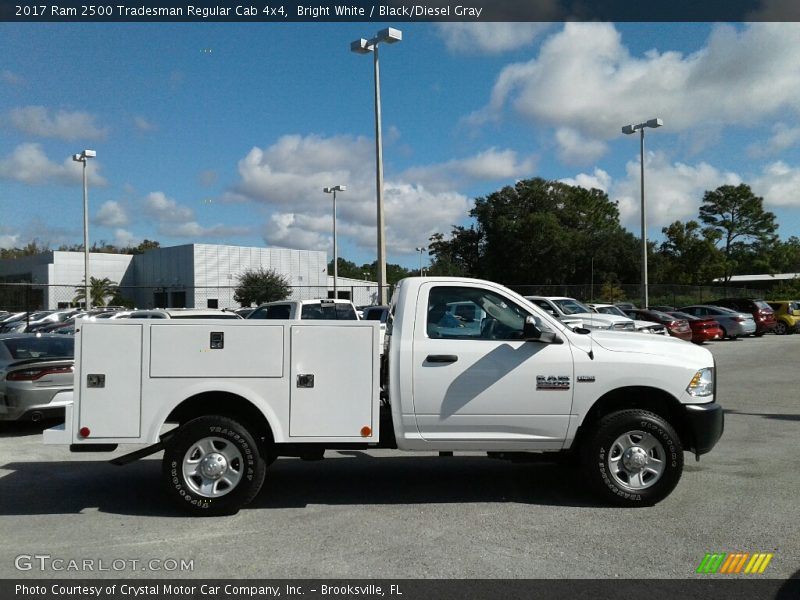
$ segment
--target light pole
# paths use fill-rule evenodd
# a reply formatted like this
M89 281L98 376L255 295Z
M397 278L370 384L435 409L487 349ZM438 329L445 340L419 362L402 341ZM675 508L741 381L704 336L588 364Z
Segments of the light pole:
M378 46L380 42L395 43L402 40L402 31L392 28L387 28L378 32L376 36L368 40L361 38L351 43L351 51L360 54L366 54L373 51L374 62L375 129L376 133L376 180L377 202L377 252L378 298L379 304L387 305L386 257L384 230L383 174L380 91L379 62Z
M634 125L629 124L622 127L622 133L627 134L633 134L637 129L640 133L640 176L641 198L641 227L642 249L642 295L643 309L647 308L649 304L648 283L647 250L646 219L645 191L644 182L644 132L645 128L655 128L663 126L663 121L659 118L654 118L645 122Z
M334 292L334 298L338 298L337 279L338 281L338 267L337 244L336 221L336 191L346 191L346 186L340 185L322 188L324 193L333 193L333 253L334 275L334 280L333 284Z
M73 155L73 161L80 162L83 164L83 223L84 245L84 279L85 309L88 311L91 307L91 302L89 289L90 285L89 258L88 217L88 194L87 171L86 171L88 159L96 157L96 151L87 149L78 154Z
M424 247L416 247L416 251L420 252L419 253L419 275L422 276L422 253L427 249Z

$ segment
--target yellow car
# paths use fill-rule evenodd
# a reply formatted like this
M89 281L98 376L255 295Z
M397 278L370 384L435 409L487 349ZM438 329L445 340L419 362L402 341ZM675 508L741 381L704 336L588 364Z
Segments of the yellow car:
M774 310L775 316L777 323L774 332L779 335L797 332L800 325L800 302L796 301L775 301L769 303L770 307Z

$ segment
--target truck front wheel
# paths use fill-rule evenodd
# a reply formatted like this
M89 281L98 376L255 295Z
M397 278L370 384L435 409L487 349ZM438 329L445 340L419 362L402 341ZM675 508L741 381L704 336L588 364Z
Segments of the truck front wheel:
M265 478L266 464L251 433L243 426L230 418L215 416L203 416L183 424L169 441L165 449L162 467L162 472L169 496L183 509L197 515L233 514L242 506L247 504L258 494Z
M588 480L602 498L611 503L628 507L653 505L668 496L679 482L683 468L683 446L674 428L660 416L644 410L630 409L612 413L600 419L582 449L583 464Z

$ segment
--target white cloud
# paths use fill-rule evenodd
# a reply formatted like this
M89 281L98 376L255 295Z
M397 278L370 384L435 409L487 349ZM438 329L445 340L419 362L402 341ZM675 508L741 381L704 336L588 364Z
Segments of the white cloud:
M583 164L592 162L604 155L607 150L607 145L603 142L596 140L588 139L579 132L573 129L566 127L561 127L556 132L556 141L559 147L558 154L559 159L568 164Z
M11 248L18 247L20 236L19 234L12 235L8 234L0 234L0 248L4 248L8 249Z
M754 143L747 147L748 155L752 157L757 158L773 155L784 151L800 143L800 127L791 127L784 123L777 123L772 127L773 135L764 143Z
M791 166L779 160L766 166L762 176L754 180L751 187L755 194L763 197L765 205L773 207L800 207L800 168Z
M24 85L25 81L21 76L9 70L4 70L0 72L0 78L3 82L13 86L17 86Z
M95 216L94 222L100 225L110 227L120 227L128 224L129 220L127 213L123 206L118 201L107 201L101 205Z
M194 238L221 238L245 235L252 233L249 227L240 227L226 226L219 224L208 227L200 225L197 221L191 221L183 223L165 223L159 226L159 232L164 235L179 237Z
M114 231L114 245L120 248L124 248L136 246L142 242L142 238L136 236L131 232L121 228L119 228Z
M472 181L488 181L509 180L532 177L536 169L536 160L532 156L520 158L514 150L490 148L489 149L471 157L460 159L454 159L443 163L419 167L410 168L402 174L402 178L417 184L421 184L431 191L449 191L464 183L465 178Z
M82 164L74 161L69 157L60 164L51 161L46 155L39 144L31 143L18 145L11 154L0 160L0 178L12 180L31 185L42 184L51 182L64 183L74 183L82 181ZM101 186L106 185L106 181L98 172L100 168L98 163L92 160L87 171L87 178L90 185L95 186Z
M174 199L167 197L164 192L152 192L145 197L144 202L144 211L163 223L183 223L194 220L194 211L186 206L179 205Z
M487 22L478 23L462 22L436 23L438 32L450 52L464 54L496 54L521 48L529 45L546 30L551 26L547 23L509 23Z
M586 189L597 189L607 193L610 188L613 179L607 172L596 167L592 174L579 174L572 178L564 178L559 181L569 185L582 187Z
M253 148L239 163L240 183L227 197L232 201L246 197L263 204L271 211L263 233L268 244L311 249L330 249L332 244L332 197L321 190L332 185L346 185L347 191L337 194L337 234L340 244L346 237L363 248L374 248L376 243L375 222L376 218L374 148L370 139L347 136L328 137L290 135L281 138L267 149ZM451 225L461 222L466 216L469 205L467 198L438 179L452 177L454 172L475 176L502 173L510 167L526 166L514 154L491 150L484 155L436 168L412 170L397 177L388 177L384 184L384 196L387 248L390 252L411 253L435 231L448 231Z
M677 162L671 164L664 153L647 153L645 167L645 198L647 209L648 228L662 228L677 220L697 219L703 195L706 191L715 189L722 185L738 185L742 179L735 173L722 171L704 162L693 166ZM640 164L638 160L626 163L626 178L611 185L608 196L619 203L620 219L623 226L632 231L638 231L641 207Z
M51 116L46 108L42 106L29 106L11 110L9 116L11 123L22 132L40 137L55 138L71 141L78 140L102 140L107 137L108 129L98 127L95 123L96 116L81 111L69 112L61 110Z
M614 25L597 23L566 23L563 30L549 37L542 45L538 56L529 62L512 64L504 68L496 79L488 105L470 116L468 121L477 124L500 118L507 106L535 124L548 124L557 128L569 127L585 138L603 141L619 137L621 125L656 116L662 118L670 132L692 132L701 126L753 125L782 111L796 112L800 107L800 25L796 23L758 23L735 27L728 25L715 26L703 49L687 56L678 52L650 50L642 56L632 56Z
M156 125L144 117L140 116L134 116L134 126L141 131L154 131L158 129Z

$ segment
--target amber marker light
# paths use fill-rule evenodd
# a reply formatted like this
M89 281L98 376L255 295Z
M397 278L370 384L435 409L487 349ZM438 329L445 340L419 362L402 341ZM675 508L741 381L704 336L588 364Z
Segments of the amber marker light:
M362 437L371 437L372 433L372 429L368 426L363 426L365 427L362 427L360 432Z

